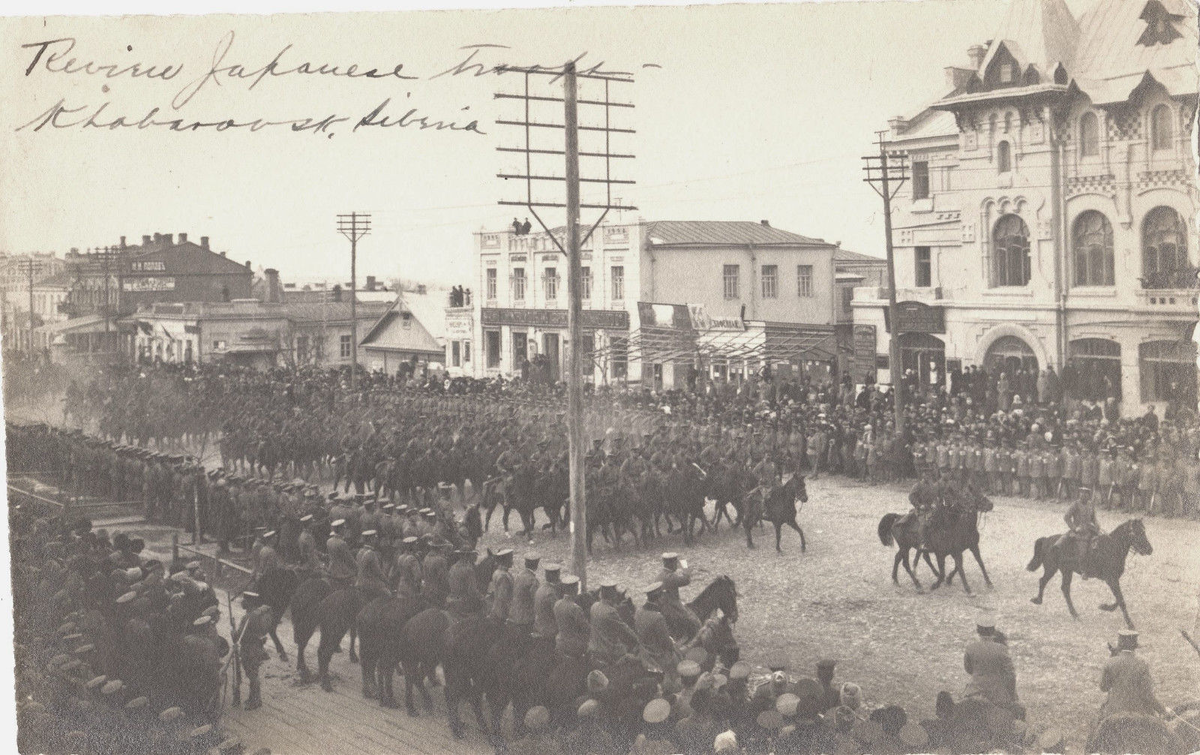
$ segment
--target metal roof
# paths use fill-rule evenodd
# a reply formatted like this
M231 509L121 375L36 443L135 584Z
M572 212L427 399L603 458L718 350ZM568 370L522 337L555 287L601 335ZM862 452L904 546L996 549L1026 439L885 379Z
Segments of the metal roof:
M1074 67L1067 69L1081 88L1097 104L1125 101L1148 73L1174 96L1196 93L1198 79L1196 66L1198 41L1196 12L1191 3L1171 0L1102 0L1081 17L1079 46ZM1137 43L1149 23L1141 17L1150 3L1162 5L1173 17L1170 23L1181 36L1166 44L1143 45Z
M760 246L813 245L828 244L824 240L805 236L751 221L649 221L644 223L644 235L654 247L673 246L735 246L756 245Z
M398 296L387 308L383 314L360 341L360 345L369 349L442 354L445 350L430 333L421 321L406 303L403 296Z
M278 305L267 305L264 311L270 312L277 311L289 320L300 322L331 322L351 320L351 305L349 301L340 302L284 302ZM376 318L389 308L389 304L382 302L370 302L358 301L356 315L359 320ZM280 310L272 310L273 306L278 306Z
M1079 26L1063 0L1011 0L1006 14L985 56L980 68L981 75L988 67L1002 43L1024 68L1031 64L1046 78L1057 63L1062 63L1070 72L1079 39ZM1132 0L1120 0L1127 3Z

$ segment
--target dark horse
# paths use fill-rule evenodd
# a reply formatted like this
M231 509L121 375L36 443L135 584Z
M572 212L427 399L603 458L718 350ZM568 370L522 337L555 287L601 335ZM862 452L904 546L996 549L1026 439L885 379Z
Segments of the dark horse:
M1100 610L1113 611L1120 607L1128 628L1133 629L1134 625L1128 613L1119 582L1124 571L1126 558L1130 548L1142 555L1151 555L1154 549L1148 540L1142 520L1136 517L1119 524L1111 533L1098 535L1098 541L1088 554L1090 570L1108 585L1115 598L1113 603L1100 605ZM1062 572L1061 588L1071 615L1078 619L1070 594L1073 573L1084 571L1084 565L1078 563L1074 542L1064 542L1061 534L1039 538L1035 543L1033 557L1026 568L1032 572L1044 566L1044 574L1039 580L1039 593L1031 602L1041 604L1046 585L1056 572Z
M736 587L732 579L726 575L721 575L704 588L696 598L685 605L704 624L718 609L734 624L738 620L737 593ZM672 637L684 642L694 640L691 632L691 626L682 621L677 612L669 609L662 611Z
M957 495L932 513L926 527L928 550L921 548L918 521L914 518L892 513L885 515L879 523L878 532L881 543L886 546L896 543L898 550L893 565L892 580L898 584L898 567L902 563L917 589L921 591L922 585L916 577L914 569L923 557L937 579L930 589L937 589L943 582L950 583L955 573L960 574L965 592L971 593L962 569L962 552L968 550L972 553L988 586L992 586L979 550L978 514L991 511L994 505L987 497L971 489L961 495ZM947 576L944 567L946 555L955 560L955 567ZM909 552L915 548L918 554L910 567ZM931 561L931 553L938 558L937 566Z
M398 707L393 694L393 673L400 662L404 627L424 606L422 601L415 597L402 596L376 598L367 604L358 614L356 620L360 646L363 694L368 699L378 699L381 706L391 708Z
M272 568L261 574L251 589L260 595L264 603L272 608L272 624L269 633L281 661L287 662L287 655L277 635L278 624L289 607L292 599L301 581L295 570L288 568Z
M800 536L802 553L806 550L806 542L804 534L797 522L796 501L807 502L808 498L804 475L796 474L782 485L762 494L763 500L749 500L742 522L746 535L748 548L755 548L752 538L752 527L764 520L773 523L776 534L776 550L781 553L781 532L784 525L792 527Z

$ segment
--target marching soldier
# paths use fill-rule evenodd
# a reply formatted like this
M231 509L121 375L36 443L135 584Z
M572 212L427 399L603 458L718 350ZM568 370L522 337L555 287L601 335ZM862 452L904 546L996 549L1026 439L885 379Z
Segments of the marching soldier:
M529 553L524 556L524 567L513 579L513 592L512 603L508 618L508 622L519 628L526 634L531 633L535 619L535 595L539 588L539 582L536 573L541 557L535 553Z
M249 696L245 704L245 710L252 710L262 707L259 674L260 665L268 658L264 643L273 625L272 609L262 602L261 596L254 592L244 592L243 599L248 612L243 618L237 631L238 642L240 651L240 661L249 681Z
M513 599L514 587L513 577L510 572L513 553L512 549L504 549L496 552L497 566L493 573L488 594L491 604L490 616L503 624L507 621Z
M552 640L557 636L557 626L554 611L554 607L559 597L561 567L557 564L547 564L544 569L545 582L538 586L534 595L534 614L533 635Z

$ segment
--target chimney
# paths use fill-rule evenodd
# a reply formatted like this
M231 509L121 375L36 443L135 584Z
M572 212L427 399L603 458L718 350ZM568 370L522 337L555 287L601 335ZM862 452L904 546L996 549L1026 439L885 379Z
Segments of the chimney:
M376 287L376 280L375 276L368 275L366 278L366 288L365 290L370 292L375 291Z
M965 88L975 73L974 69L961 68L952 66L944 68L946 85L951 88L957 90L961 90Z
M264 271L266 277L267 289L267 297L266 301L269 303L281 303L281 291L279 273L277 269L269 268Z
M252 262L248 259L245 263L245 267L249 270L250 269L252 269Z
M335 284L332 289L332 302L342 302L342 289L340 285Z
M978 71L987 52L987 48L982 45L972 45L967 52L972 65L973 70Z
M156 244L161 241L162 235L158 232L154 233L153 239Z
M889 127L898 134L902 134L906 129L908 125L908 121L901 116L896 116L888 120Z
M201 236L200 241L201 248L205 250L209 250L209 236Z
M220 254L221 257L226 257L226 252L222 251Z
M148 235L142 235L142 246L145 247L149 246L151 242L151 237Z
M187 243L187 233L179 233L179 244L183 244Z
M120 239L120 248L123 250L127 248L126 240L126 236L121 236Z
M163 234L162 237L165 246L172 246L174 243L173 238L173 234Z
M770 224L768 220L764 219L760 221L761 225L765 227L770 227Z

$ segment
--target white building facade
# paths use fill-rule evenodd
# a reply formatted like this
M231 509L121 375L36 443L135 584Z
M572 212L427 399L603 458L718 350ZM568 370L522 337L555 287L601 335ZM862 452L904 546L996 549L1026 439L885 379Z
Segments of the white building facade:
M677 350L650 349L648 332L677 329L682 337L695 340L694 314L711 321L780 332L799 323L819 329L818 335L832 339L835 316L834 245L771 227L767 222L659 221L602 224L582 245L582 317L585 378L597 383L641 382L656 387L676 387L696 364L682 346ZM524 374L539 363L551 381L561 379L569 350L567 323L567 260L548 233L517 234L510 230L477 233L478 279L469 312L448 310L456 331L471 328L472 339L461 333L452 340L477 345L471 362L450 360L452 367L477 377ZM755 358L702 366L709 373L747 375L770 359L760 347ZM837 350L829 343L821 356L832 356Z
M919 370L922 380L937 381L958 366L980 365L991 373L1018 368L1067 370L1077 398L1119 397L1126 416L1172 400L1195 407L1196 355L1192 337L1197 318L1197 190L1192 135L1197 102L1196 17L1191 5L1173 0L1101 0L1077 21L1061 0L1014 0L994 40L969 49L970 66L947 68L948 93L911 118L893 118L888 153L908 158L911 178L892 205L903 368ZM861 288L854 294L855 323L875 323L882 367L887 349L886 288Z

